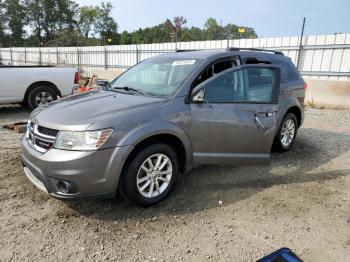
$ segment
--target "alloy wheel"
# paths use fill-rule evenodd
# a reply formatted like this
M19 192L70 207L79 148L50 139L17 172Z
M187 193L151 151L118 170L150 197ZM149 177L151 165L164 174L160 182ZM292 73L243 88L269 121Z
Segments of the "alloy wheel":
M288 147L292 142L294 138L295 134L296 128L295 122L291 119L287 119L283 125L282 129L281 130L281 134L280 139L281 143L284 147Z
M136 179L137 187L138 190L141 195L147 198L153 198L158 196L164 192L168 187L170 183L173 173L173 169L171 161L168 156L164 154L158 153L160 154L154 154L147 158L141 165L138 171Z
M54 101L54 98L53 97L50 93L43 91L39 93L38 93L35 98L35 101L37 105L41 105L49 103L53 101Z

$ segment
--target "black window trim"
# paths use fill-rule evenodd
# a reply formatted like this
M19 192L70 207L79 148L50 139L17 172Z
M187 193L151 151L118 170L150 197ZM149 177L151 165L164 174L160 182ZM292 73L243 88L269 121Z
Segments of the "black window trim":
M221 73L231 69L236 68L242 65L241 58L239 55L231 55L227 56L221 57L207 64L201 69L199 73L196 74L196 75L190 83L190 89L186 96L184 101L186 105L191 103L190 98L193 91L195 87L196 87L211 79L217 75L221 74ZM201 83L195 86L193 86L194 83L199 76L209 67L216 63L228 60L231 60L234 59L237 61L238 65L229 69L223 71L215 75Z
M219 73L215 74L214 75L203 82L199 84L199 85L210 79L211 79L217 75L218 75L225 71L230 70L234 68L239 67L241 63L239 56L231 56L227 57L223 57L211 62L211 63L205 66L203 70L201 70L199 74L194 78L196 79L192 81L191 86L191 92L195 86L193 86L194 83L199 76L205 72L208 68L213 66L215 64L226 61L233 60L237 61L238 63L238 65L236 66L234 66Z

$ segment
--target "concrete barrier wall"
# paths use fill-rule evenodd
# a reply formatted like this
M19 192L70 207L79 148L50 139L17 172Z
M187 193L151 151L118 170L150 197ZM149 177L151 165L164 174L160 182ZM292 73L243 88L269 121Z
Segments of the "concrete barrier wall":
M114 79L118 76L124 71L122 70L92 70L91 74L93 75L97 75L97 77L101 79L105 79L110 81Z
M305 101L305 105L312 107L321 108L350 108L350 81L343 81L321 80L316 80L306 79L308 86L306 93Z

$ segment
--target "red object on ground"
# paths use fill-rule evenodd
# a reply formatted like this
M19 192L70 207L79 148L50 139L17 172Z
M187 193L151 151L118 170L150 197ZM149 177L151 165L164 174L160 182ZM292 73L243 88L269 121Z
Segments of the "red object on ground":
M79 84L80 78L80 74L81 73L77 72L75 74L74 80L74 84Z
M89 91L95 89L93 87L85 86L81 86L77 89L78 93L81 93Z

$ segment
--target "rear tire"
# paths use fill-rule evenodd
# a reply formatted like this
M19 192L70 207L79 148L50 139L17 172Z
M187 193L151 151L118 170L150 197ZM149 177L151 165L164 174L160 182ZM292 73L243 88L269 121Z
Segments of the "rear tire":
M173 188L178 175L178 158L173 148L166 144L157 143L157 144L150 145L142 149L128 162L123 174L120 186L120 190L122 195L125 199L133 204L136 204L142 206L150 206L164 200L169 194Z
M293 113L289 113L287 114L286 114L281 122L280 126L274 140L274 149L278 152L284 152L289 151L292 147L295 141L295 139L297 135L298 126L298 122L296 117Z
M47 86L38 86L33 89L32 89L28 95L27 99L27 103L30 109L34 109L40 105L44 105L53 101L57 100L57 95L55 91L51 88Z

